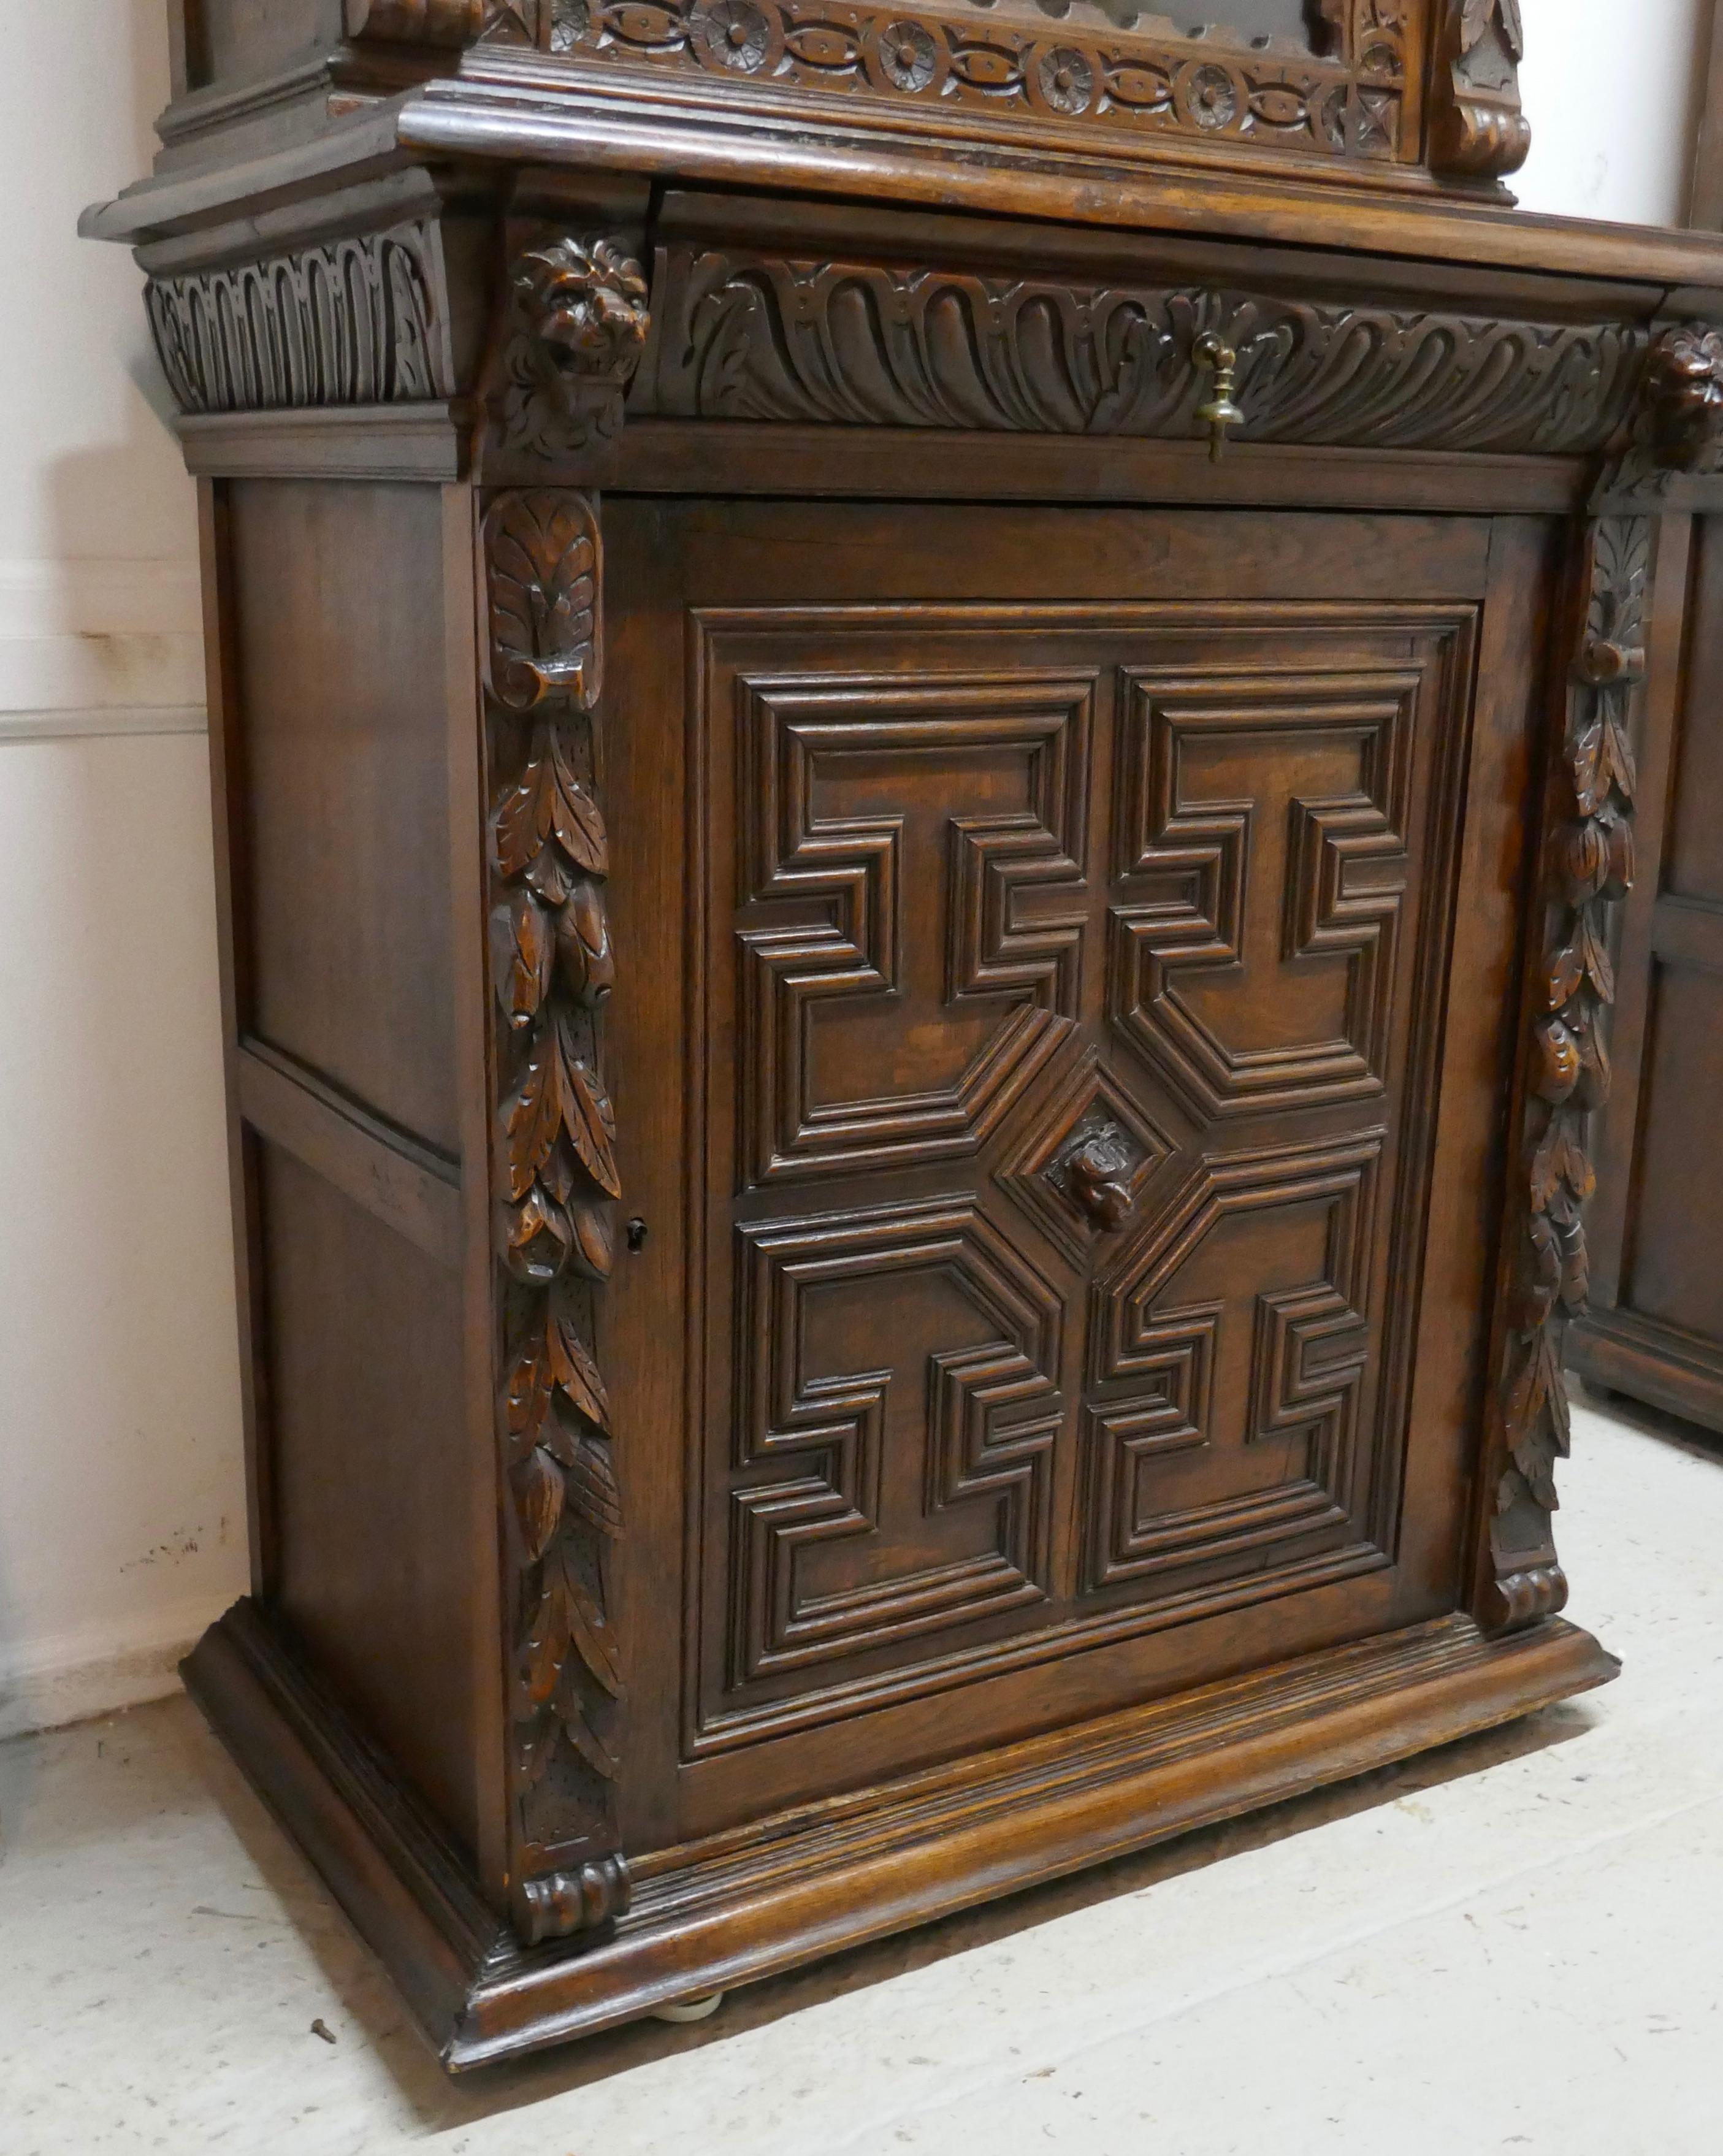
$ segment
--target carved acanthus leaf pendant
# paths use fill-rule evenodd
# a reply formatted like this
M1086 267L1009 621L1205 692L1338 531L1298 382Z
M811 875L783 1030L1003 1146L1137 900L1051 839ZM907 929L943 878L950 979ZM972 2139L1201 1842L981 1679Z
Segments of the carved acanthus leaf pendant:
M1567 692L1567 725L1551 794L1556 807L1546 846L1550 934L1531 1015L1523 1228L1507 1316L1509 1342L1501 1404L1505 1449L1492 1538L1499 1623L1511 1630L1556 1613L1567 1593L1551 1537L1556 1463L1569 1451L1571 1428L1562 1371L1561 1336L1567 1321L1585 1306L1590 1285L1585 1213L1597 1182L1589 1152L1589 1117L1608 1101L1611 1081L1606 1029L1618 988L1611 950L1611 914L1633 879L1634 706L1648 674L1647 616L1655 561L1656 512L1674 477L1711 463L1723 439L1723 335L1698 326L1667 331L1653 346L1637 410L1612 449L1586 535L1586 610Z
M610 1405L595 1353L596 1295L615 1260L616 1121L603 1082L598 1018L613 972L604 897L609 844L594 791L592 721L602 675L601 542L592 503L574 492L526 491L497 495L485 520L489 619L485 669L492 786L490 968L499 1015L495 1178L505 1331L500 1422L510 1513L513 1761L522 1843L553 1861L517 1883L515 1921L529 1942L610 1919L628 1906L627 1868L615 1846L614 1797L624 1658L607 1611L608 1553L623 1527Z

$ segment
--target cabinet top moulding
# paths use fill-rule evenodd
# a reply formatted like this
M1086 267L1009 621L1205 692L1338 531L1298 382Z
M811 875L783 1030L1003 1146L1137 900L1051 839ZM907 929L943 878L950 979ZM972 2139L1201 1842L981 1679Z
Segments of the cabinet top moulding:
M1723 239L1514 213L1507 190L1488 175L1418 160L1289 151L1225 129L1089 125L1031 99L1017 111L948 97L877 94L859 78L849 95L829 85L845 73L834 46L823 89L730 65L624 64L586 48L572 26L608 19L614 7L414 0L295 0L270 44L217 36L231 0L183 0L176 14L202 23L203 74L185 57L197 39L180 23L180 94L163 117L156 175L85 216L86 234L141 246L246 218L288 217L306 198L427 166L483 187L509 166L560 172L571 190L611 178L736 187L1145 232L1309 245L1372 255L1628 281L1680 294L1679 311L1711 313L1723 303ZM1034 0L1006 0L1006 13L1042 59L1064 54L1081 13L1119 40L1098 6L1075 0L1069 18L1043 17ZM719 17L745 30L765 0L676 0L678 52L709 49ZM1402 18L1428 75L1451 0L1350 0ZM1179 68L1235 69L1253 47L1208 37L1192 41ZM949 0L943 16L972 23L980 38L1012 27L965 0ZM1498 0L1474 57L1506 38L1513 0ZM861 18L858 5L833 6L819 19Z

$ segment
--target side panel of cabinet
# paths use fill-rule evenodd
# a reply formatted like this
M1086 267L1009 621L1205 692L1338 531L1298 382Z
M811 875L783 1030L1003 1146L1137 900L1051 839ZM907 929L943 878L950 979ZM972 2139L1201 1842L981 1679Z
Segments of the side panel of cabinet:
M1613 1096L1600 1130L1592 1310L1571 1330L1572 1364L1592 1381L1723 1430L1723 1143L1718 1138L1716 1104L1723 1096L1723 826L1715 813L1723 779L1723 518L1665 519L1644 739L1638 743L1639 853L1634 887L1623 911Z
M633 1533L617 1599L633 1699L624 1840L636 1852L790 1802L1454 1607L1470 1516L1520 875L1532 662L1547 566L1536 527L1437 520L1115 513L643 505L608 503L613 835L640 873L616 892L616 932L652 955L638 1005L612 1020L624 1182L644 1234L611 1292L609 1368ZM1070 1147L1105 1131L1135 1226L1105 1231L1070 1196ZM681 1319L686 1382L665 1335Z
M257 480L207 489L203 522L211 646L211 714L240 1283L244 1312L256 1595L269 1620L489 1877L497 1868L485 1762L500 1684L489 1350L472 1317L462 1163L484 1155L483 1081L461 1062L477 975L479 846L470 511L433 487Z

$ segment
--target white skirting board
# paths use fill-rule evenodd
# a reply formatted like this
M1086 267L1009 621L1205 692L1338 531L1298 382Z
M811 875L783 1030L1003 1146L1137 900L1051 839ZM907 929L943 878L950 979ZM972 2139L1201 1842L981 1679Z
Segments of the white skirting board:
M15 1649L0 1641L0 1741L33 1732L63 1727L170 1696L180 1689L177 1665L218 1611L198 1604L154 1614L149 1632L119 1641L88 1634L22 1643Z

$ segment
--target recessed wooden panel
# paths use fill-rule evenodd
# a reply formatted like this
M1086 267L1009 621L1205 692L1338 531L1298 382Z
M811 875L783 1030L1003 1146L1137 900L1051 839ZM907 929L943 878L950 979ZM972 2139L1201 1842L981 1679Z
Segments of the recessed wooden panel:
M261 480L234 483L228 490L237 698L236 787L244 846L236 864L236 925L242 943L240 1024L408 1132L453 1155L459 1151L451 963L446 698L441 621L441 500L434 488Z
M1407 863L1406 827L1417 674L1231 676L1210 670L1195 680L1132 675L1124 726L1118 838L1120 892L1110 917L1110 1020L1203 1118L1373 1096L1383 1089L1397 935Z
M1083 884L1093 682L1053 678L902 680L854 675L833 680L749 681L740 723L746 868L742 929L751 1040L762 1052L751 1065L755 1182L808 1169L881 1166L971 1153L1050 1055L1076 1011L1087 911Z
M714 787L703 808L708 1011L736 1013L734 1050L710 1062L702 1130L710 1179L695 1755L973 1682L1008 1666L1384 1571L1393 1563L1417 1270L1391 1260L1425 1215L1439 1007L1417 997L1452 933L1456 793L1468 742L1470 607L1041 603L1013 609L839 605L696 615L693 673Z
M260 1346L277 1564L273 1597L328 1679L400 1761L408 1776L469 1849L476 1846L470 1617L472 1531L459 1278L284 1152L259 1144L259 1206L264 1322Z
M1720 1108L1723 1104L1723 973L1695 968L1659 965L1654 975L1649 1033L1655 1047L1642 1115L1639 1200L1633 1225L1633 1260L1624 1304L1634 1312L1714 1342L1723 1338L1723 1266L1718 1263L1717 1220L1723 1216L1723 1152L1716 1137Z
M734 1494L731 1684L938 1632L989 1613L1041 1603L1052 1589L1053 1443L1062 1421L1058 1389L1064 1297L1018 1253L973 1203L934 1204L744 1230L743 1360L736 1426L739 1486Z
M1090 1344L1087 1583L1099 1588L1196 1567L1197 1578L1246 1563L1271 1567L1280 1545L1348 1526L1356 1510L1361 1412L1372 1358L1370 1265L1381 1135L1204 1161L1097 1288Z
M1718 724L1716 701L1723 684L1723 517L1700 519L1695 528L1695 560L1687 706L1676 720L1678 752L1674 782L1670 798L1671 833L1664 864L1664 886L1675 895L1723 905L1723 824L1717 804L1723 801L1723 724Z

